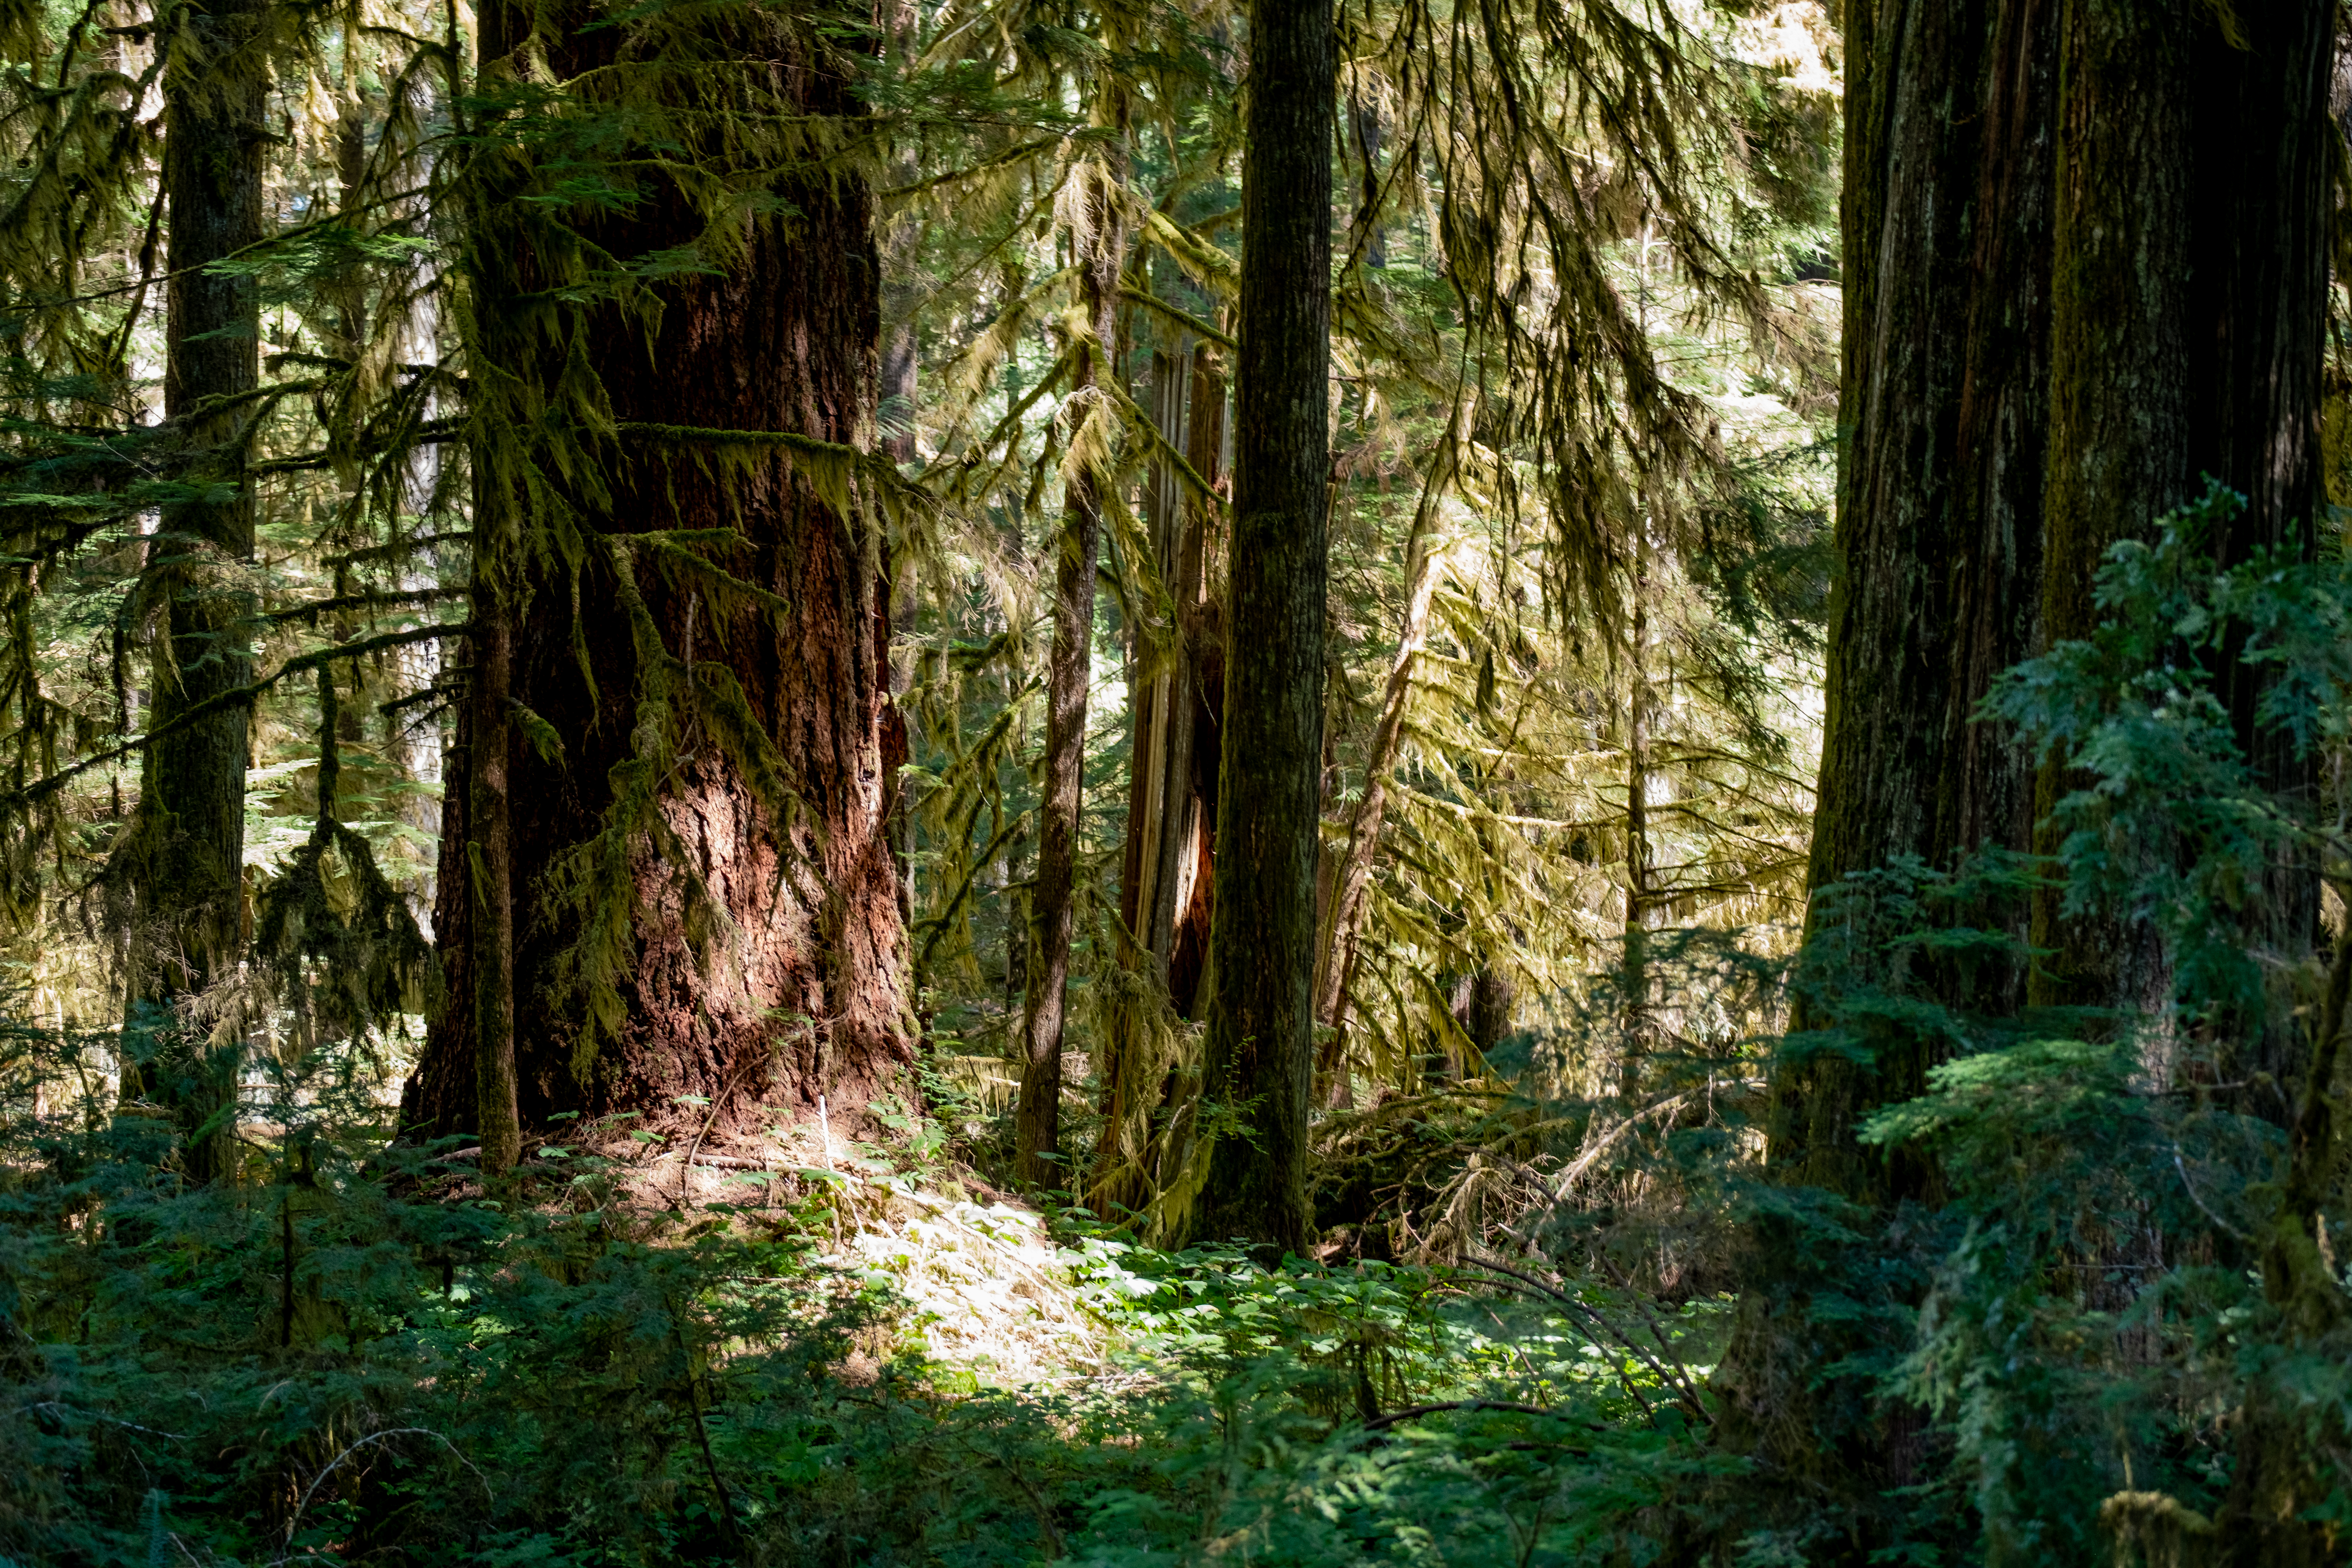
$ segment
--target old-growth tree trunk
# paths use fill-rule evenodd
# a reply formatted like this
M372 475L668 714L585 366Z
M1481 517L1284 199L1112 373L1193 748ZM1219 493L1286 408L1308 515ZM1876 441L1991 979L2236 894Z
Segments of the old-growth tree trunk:
M1817 889L1907 855L1938 867L1984 845L2024 849L2031 829L2032 772L2017 747L1969 722L1995 675L2037 650L2042 561L2041 495L2046 450L2056 5L2030 0L1983 8L1931 0L1884 0L1850 8L1843 228L1844 302L1840 493L1822 760L1810 882ZM1775 1082L1771 1161L1797 1178L1866 1197L1922 1178L1862 1159L1850 1133L1868 1106L1916 1092L1927 1062L1883 1059L1874 1070L1824 1058Z
M1939 868L1984 845L2022 849L2066 780L2037 770L2009 733L1968 722L1992 674L2096 623L2089 586L2105 547L2193 498L2209 472L2249 496L2248 510L2220 547L2230 559L2262 542L2309 548L2325 314L2325 70L2332 12L2305 0L2248 7L2014 0L1985 9L1931 0L1887 0L1849 7L1844 252L1844 419L1826 731L1811 883L1817 889L1906 856ZM1874 1496L1916 1474L1922 1427L1916 1414L1818 1378L1843 1342L1829 1326L1803 1321L1804 1283L1776 1247L1775 1275L1751 1288L1719 1384L1750 1438L1809 1409L1825 1427L1780 1458L1834 1453L1821 1479L1853 1501L1856 1542L1867 1546ZM1868 1067L1832 1055L1783 1064L1773 1075L1769 1162L1783 1175L1877 1206L1935 1192L1937 1173L1922 1160L1866 1157L1852 1136L1860 1114L1919 1091L1937 1041L1887 1042ZM2047 893L2033 907L2031 933L2053 961L2031 980L2031 1000L2147 1009L2168 1001L2170 980L2153 936L2121 918L2067 919ZM2316 901L2308 868L2281 865L2249 934L2288 961L2308 950ZM2023 973L1926 976L1959 1006L2000 1011L2030 1000ZM2222 674L2249 739L2259 672L2234 664ZM2257 753L2270 784L2292 791L2305 784L2292 757ZM2301 1552L2300 1524L2263 1551Z
M1093 443L1074 432L1072 458L1066 468L1066 521L1057 548L1053 638L1046 685L1048 725L1041 801L1038 868L1031 896L1032 961L1024 1016L1024 1062L1015 1120L1016 1173L1022 1181L1041 1185L1053 1184L1057 1156L1066 990L1076 913L1076 889L1096 583L1105 497L1110 484L1106 458L1086 448L1108 444L1113 425L1104 390L1119 374L1114 358L1119 280L1125 263L1125 228L1115 187L1125 176L1123 152L1082 163L1072 177L1086 181L1078 289L1089 340L1079 346L1071 376L1073 417L1097 426ZM1104 83L1095 120L1123 135L1127 116L1124 88Z
M1303 1183L1314 1060L1312 1038L1328 498L1328 381L1331 171L1336 110L1336 40L1329 6L1321 0L1255 0L1251 7L1235 419L1234 490L1222 770L1202 1094L1213 1111L1203 1181L1192 1210L1192 1235L1303 1247L1310 1221ZM1230 1116L1247 1126L1216 1136L1215 1121Z
M2036 651L2045 450L2057 10L2049 0L1859 0L1846 9L1845 146L1841 223L1843 304L1839 490L1822 770L1809 881L1816 890L1906 856L1940 868L1981 846L2024 849L2031 831L2032 773L2019 748L1969 722L1994 676ZM1858 1348L1853 1331L1810 1317L1819 1249L1807 1237L1768 1237L1744 1297L1736 1337L1717 1375L1726 1441L1853 1512L1846 1537L1858 1562L1878 1544L1885 1492L1915 1479L1925 1430L1916 1410L1880 1400L1867 1380L1822 1373ZM1832 1052L1780 1064L1769 1086L1768 1162L1778 1176L1873 1205L1926 1194L1935 1176L1917 1162L1865 1155L1853 1137L1860 1115L1921 1089L1933 1044L1916 1039L1865 1066Z
M2210 9L2081 4L2068 9L2021 0L1984 12L1946 4L1860 4L1849 11L1842 471L1823 759L1810 880L1816 889L1907 854L1937 867L1985 845L2024 849L2053 788L2001 731L1969 721L1993 675L2057 639L2085 635L2094 624L2089 584L2106 546L2191 499L2208 472L2248 493L2252 504L2222 551L2306 536L2314 494L2324 262L2317 92L2306 7L2285 4L2238 19L2278 45L2232 49ZM1826 1059L1775 1085L1774 1162L1822 1184L1864 1195L1904 1176L1855 1162L1849 1128L1860 1110L1916 1089L1926 1061L1880 1061L1874 1074ZM2035 936L2063 951L2035 984L2039 1001L2156 1002L2139 943L2066 936L2046 898L2035 910ZM2311 889L2290 874L2280 924L2308 938ZM2017 984L1969 1001L1996 1007L2024 1000Z
M2329 10L2308 0L2276 0L2221 14L2184 0L2173 5L2077 5L2067 13L2062 93L2063 155L2058 192L2044 614L2049 641L2087 637L2097 623L2092 580L2106 548L2198 497L2210 477L2244 496L2246 509L2212 545L2225 565L2261 547L2284 545L2307 557L2315 543L2321 361L2326 314ZM2159 1011L2170 998L2171 978L2153 931L2113 916L2064 920L2053 888L2034 901L2034 942L2053 954L2035 977L2035 1000ZM2246 936L2288 962L2308 953L2315 934L2318 883L2312 867L2273 866ZM2239 733L2269 787L2294 795L2314 787L2312 763L2253 725L2263 672L2232 659L2223 679ZM2283 1037L2240 1041L2246 1059L2220 1065L2226 1079L2287 1070L2293 1058ZM2045 813L2070 781L2044 768L2038 804Z
M2194 296L2213 289L2215 279L2191 276L2195 121L2184 69L2189 55L2209 53L2221 41L2177 4L2072 5L2061 38L2061 151L2056 207L2049 458L2043 500L2045 568L2042 595L2045 638L2052 643L2089 637L2098 622L2092 579L2108 546L2123 538L2145 537L2161 514L2190 498L2189 422L2197 392L2184 381ZM2046 956L2035 964L2029 994L2037 1005L2121 1005L2152 1016L2169 1000L2169 974L2158 936L2147 922L2107 913L2062 920L2060 888L2046 885L2032 900L2032 939ZM2046 764L2037 775L2035 850L2054 856L2060 838L2047 814L2075 780Z
M612 304L566 305L541 289L557 266L524 205L489 193L473 209L477 354L543 394L575 342L620 432L603 491L575 476L563 494L576 510L579 576L519 545L502 562L480 560L477 616L507 618L510 700L496 701L496 635L476 638L477 699L460 714L436 919L452 994L487 1000L444 1009L408 1092L405 1120L444 1132L477 1125L477 1021L497 1000L481 970L498 956L497 889L480 902L467 848L495 843L496 825L471 819L497 798L489 770L506 769L517 1099L525 1127L559 1111L632 1109L675 1115L677 1097L698 1097L693 1115L734 1120L762 1095L860 1094L908 1057L900 921L885 809L890 754L887 604L877 528L822 493L812 475L845 459L761 438L779 432L847 447L871 434L878 274L864 185L835 168L778 178L772 208L712 238L719 267L663 281L651 318ZM751 91L780 88L817 124L856 117L851 71L803 18L756 10L699 22L700 70L741 70ZM676 190L649 182L627 218L588 216L595 239L624 259L696 242L705 224ZM544 44L562 76L611 65L619 33L573 13ZM517 533L546 523L514 506L511 431L478 427L474 461ZM532 13L504 4L485 13L484 58L496 65L525 41ZM665 530L732 530L723 548L694 543L731 583L646 540ZM607 821L632 790L651 792L646 814ZM716 85L689 101L723 101Z
M255 511L245 477L247 440L258 379L257 288L250 276L219 276L205 268L264 238L263 163L268 65L260 0L226 0L180 14L164 84L165 131L162 173L169 216L163 412L183 440L193 480L230 493L170 509L150 553L161 579L163 625L156 656L150 729L168 731L145 754L138 811L114 869L129 895L131 937L123 1096L167 1100L192 1131L218 1122L186 1152L189 1173L202 1180L219 1173L234 1147L234 1119L217 1116L235 1091L241 1024L225 1019L217 1040L163 1020L162 1011L223 977L242 946L244 810L250 711L234 701L174 730L180 716L251 683L247 618L254 600L243 575L255 552Z

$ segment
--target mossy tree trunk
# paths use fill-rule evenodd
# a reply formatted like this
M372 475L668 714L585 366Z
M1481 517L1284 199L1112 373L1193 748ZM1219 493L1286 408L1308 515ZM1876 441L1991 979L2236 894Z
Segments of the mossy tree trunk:
M1227 613L1228 642L1203 1085L1206 1166L1189 1216L1191 1235L1303 1248L1310 1222L1303 1184L1314 1062L1315 895L1321 772L1329 462L1328 380L1332 154L1336 116L1336 41L1330 9L1319 0L1254 0L1250 14L1234 445L1234 501Z
M1202 509L1189 503L1172 466L1156 459L1143 490L1145 518L1157 573L1168 590L1172 617L1165 630L1133 625L1129 668L1130 763L1119 893L1118 994L1102 1010L1097 1068L1102 1123L1084 1191L1098 1213L1140 1207L1150 1197L1150 1118L1167 1064L1168 979L1186 849L1195 841L1193 770L1196 669L1189 626L1197 597ZM1149 408L1160 437L1175 451L1184 450L1190 357L1181 336L1171 349L1156 349L1150 358Z
M494 963L506 962L520 1126L572 1110L740 1122L763 1100L859 1099L908 1059L911 1042L887 784L905 756L888 693L888 614L878 526L855 502L872 477L841 480L844 449L872 438L879 271L865 184L838 165L774 177L766 208L730 217L715 234L677 189L648 180L625 215L573 215L607 254L630 259L702 242L718 265L654 284L655 309L568 303L546 288L560 237L531 227L529 206L488 191L473 209L474 342L542 413L585 372L617 435L596 474L569 476L560 491L578 527L557 538L499 489L510 525L502 560L478 560L476 700L462 710L447 784L436 928L454 1004L437 1020L403 1108L412 1128L446 1133L479 1124L478 1019L495 1016ZM814 128L855 123L852 70L803 16L755 10L692 20L697 70L742 73L746 93L782 89ZM583 10L542 39L561 77L610 68L624 28L590 28ZM496 843L494 770L504 768L512 938L500 940L497 887L483 900L464 855ZM477 409L477 486L511 479L522 449ZM486 78L527 39L533 14L507 4L485 12ZM677 82L687 112L719 112L732 89ZM494 689L500 629L509 649L507 700ZM732 539L666 544L673 531L725 531ZM833 444L796 452L775 434Z
M195 1138L185 1155L189 1173L204 1180L221 1173L234 1147L234 1099L243 1022L234 1015L192 1027L171 1011L230 971L245 942L244 797L249 751L249 709L233 701L184 724L180 716L249 684L255 510L246 477L246 450L258 383L258 297L255 279L205 269L264 238L263 163L268 65L263 0L224 0L178 14L164 84L163 186L169 213L163 414L181 439L191 481L215 493L167 510L149 553L163 623L155 657L150 730L166 731L145 753L138 808L113 868L129 896L131 942L122 1094L169 1102Z
M1437 580L1431 547L1432 506L1423 502L1406 545L1408 595L1399 642L1384 688L1382 705L1365 759L1365 786L1349 816L1349 836L1333 872L1333 892L1318 949L1315 984L1317 1021L1330 1031L1318 1060L1318 1074L1328 1105L1352 1104L1352 1089L1346 1057L1349 1000L1356 973L1387 805L1387 786L1402 746L1412 678L1427 637Z

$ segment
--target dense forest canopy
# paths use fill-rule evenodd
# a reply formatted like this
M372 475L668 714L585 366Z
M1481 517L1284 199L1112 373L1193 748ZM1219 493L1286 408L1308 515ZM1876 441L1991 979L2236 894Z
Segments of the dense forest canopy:
M0 1565L110 1563L2314 1563L2352 1556L2352 1142L2346 1131L2352 482L2352 27L2318 0L16 0L0 22Z

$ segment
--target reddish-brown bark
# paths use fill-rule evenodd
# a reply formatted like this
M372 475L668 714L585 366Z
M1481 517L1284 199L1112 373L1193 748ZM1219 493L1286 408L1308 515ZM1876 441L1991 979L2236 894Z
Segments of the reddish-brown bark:
M564 1110L675 1112L677 1096L705 1097L730 1121L761 1099L858 1098L909 1055L902 926L887 828L906 738L888 697L888 605L876 529L828 505L780 449L709 459L692 444L634 445L624 439L610 501L591 518L604 534L732 527L742 542L711 559L785 605L714 604L709 591L641 562L635 577L667 650L689 668L731 676L803 805L796 821L777 821L710 721L705 679L677 679L672 699L684 730L657 794L667 851L641 831L630 847L635 919L620 1025L589 1047L583 998L563 961L580 933L548 872L598 831L615 795L612 770L634 755L639 671L614 569L591 551L575 581L547 568L530 572L513 640L512 696L562 737L563 756L544 760L517 733L511 743L518 1092L526 1126ZM725 270L666 282L651 329L605 306L581 327L616 421L721 430L796 433L846 446L869 437L878 329L877 256L865 186L846 175L805 179L780 191L791 216L757 221ZM452 998L470 994L477 921L464 863L474 721L461 717L449 770L436 924ZM408 1121L445 1131L473 1126L473 1013L460 1001L438 1018L404 1105ZM778 55L797 106L812 115L854 115L847 76L785 25L751 22L740 46ZM691 240L698 221L674 195L654 193L626 224L608 223L599 237L618 255L639 254ZM722 920L692 919L688 879L698 879ZM518 20L500 6L491 30Z

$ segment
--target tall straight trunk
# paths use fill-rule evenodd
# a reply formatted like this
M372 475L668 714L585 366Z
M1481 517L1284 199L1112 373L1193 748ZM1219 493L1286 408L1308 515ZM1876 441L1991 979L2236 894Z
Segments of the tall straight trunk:
M916 426L919 389L919 349L917 317L921 297L913 277L922 237L921 221L910 211L901 211L888 224L882 246L883 333L877 403L880 447L896 464L909 465L920 460ZM913 921L915 819L895 773L884 781L901 924ZM894 0L887 6L888 51L900 70L909 68L914 57L919 15L911 0ZM916 654L893 651L890 657L890 724L897 728L888 744L906 751L904 700L916 676ZM893 625L903 631L911 629L917 608L912 574L892 563L889 612ZM920 168L912 145L903 147L893 170L898 186L913 184ZM920 995L921 976L912 976L912 991Z
M1990 9L1948 0L1876 0L1849 7L1843 238L1843 328L1837 564L1831 610L1823 749L1809 881L1816 890L1907 855L1938 868L1986 844L2020 851L2030 846L2033 773L2018 747L1969 721L1994 678L2039 647L2048 381L2057 6L2047 0L2009 0ZM1929 1064L1923 1048L1884 1056L1871 1069L1829 1054L1777 1075L1771 1091L1769 1162L1789 1177L1873 1201L1919 1191L1930 1174L1914 1164L1864 1156L1851 1136L1855 1119L1874 1105L1918 1092Z
M2038 649L2042 555L2041 493L2045 462L2058 0L1856 0L1846 8L1840 475L1825 683L1825 725L1809 884L1817 890L1907 856L1940 868L1984 845L2021 851L2030 844L2033 773L2019 746L1969 721L1995 676ZM1866 1349L1853 1330L1810 1316L1818 1290L1843 1288L1811 1270L1821 1251L1804 1237L1766 1236L1715 1386L1724 1402L1722 1440L1821 1489L1821 1506L1847 1509L1845 1561L1860 1562L1885 1540L1886 1494L1917 1480L1927 1435L1921 1412L1831 1366ZM1868 1208L1933 1194L1938 1177L1922 1159L1865 1153L1853 1131L1872 1107L1919 1093L1932 1058L1929 1040L1885 1045L1869 1065L1825 1052L1775 1067L1769 1089L1767 1166L1783 1182L1827 1188Z
M2262 543L2311 549L2326 282L2326 86L2333 11L2305 0L2247 6L2010 0L1985 9L1948 0L1883 0L1849 6L1844 251L1844 418L1822 771L1811 878L1816 889L1907 855L1938 868L1983 845L2024 849L2067 779L2037 770L2007 732L1967 722L1994 673L2096 623L2089 587L2105 548L2193 498L2209 472L2248 496L2248 511L2218 544L2226 560ZM1808 1452L1834 1449L1863 1548L1877 1496L1916 1479L1926 1432L1920 1415L1821 1373L1852 1346L1829 1325L1802 1321L1807 1281L1796 1271L1753 1281L1718 1382L1739 1445L1820 1424ZM1865 1157L1851 1135L1859 1115L1920 1091L1935 1043L1916 1037L1885 1046L1870 1065L1827 1054L1774 1071L1768 1161L1781 1174L1878 1207L1937 1193L1937 1171L1919 1156ZM2053 892L2035 898L2029 931L2050 959L2037 974L1919 974L1958 1005L1997 1011L2028 1001L2149 1009L2168 1000L2170 979L2153 935L2123 917L2065 918ZM2276 1563L2311 1554L2296 1468L2264 1466L2251 1420L2231 1497L2248 1528L2219 1533ZM2317 889L2309 867L2277 866L2247 933L2290 964L2309 950ZM2250 742L2261 673L2231 657L2221 674ZM2256 745L2256 762L2274 789L2307 788L2306 764ZM2276 1042L2242 1041L2271 1061Z
M1211 1137L1191 1234L1302 1248L1311 1222L1304 1188L1313 1065L1315 905L1323 707L1328 495L1328 280L1336 94L1336 39L1329 7L1319 0L1252 0L1244 183L1234 484L1222 770L1202 1094L1213 1108L1244 1121L1248 1132Z
M210 273L207 267L262 240L266 73L263 0L226 0L181 14L164 82L165 126L162 174L169 211L163 413L179 433L192 480L229 493L169 509L150 552L163 582L163 633L155 660L151 729L164 730L188 711L251 683L250 590L242 578L255 552L255 510L246 481L246 447L258 381L257 291L253 278ZM234 1149L234 1117L220 1114L234 1094L241 1054L234 1037L213 1041L156 1025L160 1010L224 977L242 947L244 811L249 710L233 702L158 740L144 758L138 816L117 871L129 882L134 930L123 1094L169 1100L193 1131L214 1125L185 1154L189 1173L202 1180L222 1173ZM233 1017L218 1032L239 1033Z
M2050 640L2087 637L2098 622L2092 581L2107 547L2198 497L2209 475L2245 497L2246 510L2211 543L2225 564L2282 544L2307 559L2315 546L2321 353L2326 323L2328 31L2325 7L2295 0L2238 8L2227 17L2184 0L2167 5L2078 5L2068 12L2062 79L2063 147L2059 189L2044 613ZM2066 919L2053 887L2034 900L2034 942L2052 955L2035 975L2034 1000L2154 1011L2169 1002L2172 975L2147 924L2110 915ZM2289 963L2311 952L2318 917L2315 868L2281 862L2251 908L2245 938ZM2265 674L2236 659L2233 643L2221 676L2239 735L2271 789L2305 796L2316 786L2312 763L2253 725ZM2218 1064L2225 1079L2290 1073L2298 1052L2282 1029L2224 1026L2221 1043L2242 1059ZM2047 767L2037 781L2043 812L2073 781Z
M2162 513L2189 498L2190 422L2198 397L2184 379L2194 296L2212 282L2191 275L2195 122L2184 72L2189 57L2218 43L2183 5L2098 3L2069 6L2062 39L2061 144L2055 237L2050 439L2043 505L2045 559L2042 600L2044 635L2050 643L2087 638L2099 623L2092 580L2108 547L2121 538L2146 537ZM2032 908L2033 944L2047 955L2035 965L2029 995L2036 1005L2120 1005L2152 1016L2169 1000L2170 978L2158 937L2147 922L2106 914L2062 920L2059 888L2038 890ZM2059 832L2046 820L2059 795L2080 781L2048 764L2037 775L2035 850L2054 856Z
M1360 164L1360 200L1355 221L1366 267L1381 270L1386 265L1385 231L1379 218L1381 191L1379 165L1382 138L1381 121L1378 105L1351 98L1350 113Z
M1639 1092L1654 1035L1647 938L1655 902L1652 874L1654 864L1647 812L1652 773L1651 742L1654 720L1654 694L1649 679L1647 601L1650 589L1647 544L1637 544L1628 665L1626 810L1626 903L1622 933L1621 1095L1630 1099Z
M474 352L510 381L477 377L478 397L517 384L552 398L584 367L623 435L601 473L562 492L579 525L577 577L521 544L476 563L485 655L502 623L509 638L509 701L495 700L496 668L478 669L448 780L436 929L453 993L484 1001L499 989L488 965L504 963L513 1018L517 1121L529 1128L559 1112L641 1111L725 1122L749 1121L761 1100L862 1099L909 1059L903 937L888 833L887 782L905 757L892 749L887 584L876 522L829 500L776 434L849 447L870 440L878 335L877 261L865 184L837 168L773 177L774 204L728 235L719 268L667 275L652 318L548 289L562 235L543 239L530 205L487 189L467 214ZM754 7L698 17L699 71L740 73L746 92L782 89L810 120L855 122L854 71L805 16ZM484 1111L477 1008L453 1005L437 1018L404 1104L404 1121L430 1131L472 1129ZM484 11L485 79L493 79L538 24L549 70L575 81L638 68L616 58L624 30L503 3ZM693 243L704 220L677 192L648 174L634 208L589 220L595 242L625 259ZM491 757L505 762L512 935L498 930L496 897L478 905L467 854L499 832L474 811L496 809L495 782L475 776ZM644 537L677 529L732 531L715 561L742 589L640 565ZM515 433L478 416L474 466L518 531L551 525L517 501ZM496 177L531 178L519 159Z
M465 864L458 879L467 890L473 937L467 965L473 1027L480 1169L488 1179L503 1176L520 1158L520 1132L516 1058L514 980L515 905L512 802L509 791L514 752L511 715L513 659L511 609L506 599L509 552L497 523L497 508L478 503L475 537L477 577L467 769L469 786L466 817Z
M1045 1185L1055 1178L1067 984L1073 934L1096 577L1107 475L1082 455L1067 467L1066 521L1057 553L1053 639L1046 685L1048 724L1041 802L1038 869L1032 891L1030 920L1034 953L1024 1017L1024 1071L1015 1118L1016 1173L1024 1182ZM1110 163L1084 164L1086 224L1081 237L1080 304L1092 339L1076 358L1070 403L1080 419L1107 419L1100 389L1119 374L1113 360L1120 278L1125 265L1125 233L1113 184L1124 177L1123 159L1115 153ZM1123 90L1105 85L1096 120L1123 133L1126 117Z

